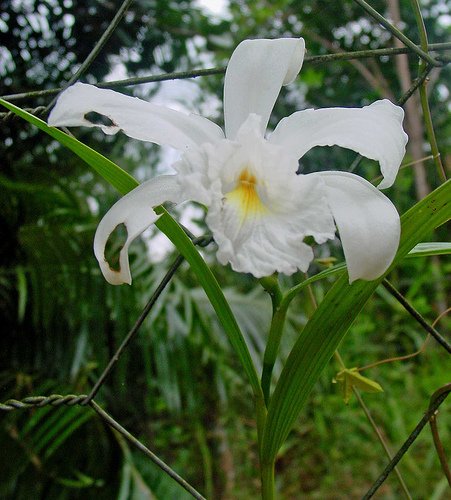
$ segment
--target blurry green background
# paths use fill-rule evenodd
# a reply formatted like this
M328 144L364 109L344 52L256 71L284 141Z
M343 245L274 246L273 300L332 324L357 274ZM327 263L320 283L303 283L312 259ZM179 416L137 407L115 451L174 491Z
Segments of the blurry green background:
M0 120L0 401L32 395L88 393L174 258L169 245L151 233L133 245L131 252L133 286L112 287L102 279L91 246L97 222L118 197L114 190L93 175L77 157L19 119ZM237 362L205 296L185 263L164 293L96 398L114 417L209 498L259 498L258 463L251 391L245 384ZM126 16L82 80L90 83L127 77L225 65L236 45L245 38L304 36L309 55L390 47L395 41L353 1L223 1L220 10L210 10L194 1L134 0ZM126 499L182 499L189 496L100 421L89 408L43 408L0 415L0 498L29 499L115 498ZM330 362L276 463L280 499L360 499L388 461L355 399L347 407L332 380L338 368ZM121 2L86 0L0 0L0 96L61 86L82 63L114 15ZM280 95L270 124L300 108L339 106L362 106L385 96L395 101L418 72L416 56L378 58L323 64L305 64L298 79ZM449 381L450 365L446 353L431 342L424 353L409 361L386 364L363 373L381 383L385 392L364 397L393 451L397 450L422 415L434 390ZM426 335L384 289L379 288L339 348L347 366L362 366L387 357L408 354L420 349ZM270 301L251 276L236 273L215 263L214 244L203 250L228 298L259 368L270 318ZM440 183L433 163L425 140L419 104L416 97L410 101L405 124L411 140L405 163L417 162L401 170L394 187L387 194L402 213ZM450 259L410 259L389 277L430 322L448 306ZM120 89L127 93L203 114L221 124L222 76L210 76L187 81L155 83ZM72 133L142 180L169 168L175 154L119 135L107 137L96 131L79 129ZM415 499L451 498L427 428L401 462L400 469ZM451 127L449 93L450 66L432 71L428 89L437 138L444 163L451 153ZM430 43L447 41L451 30L451 8L442 0L421 1ZM336 147L314 149L301 160L300 171L348 169L356 155ZM314 308L307 292L291 308L280 364ZM371 1L372 6L393 20L399 11L405 35L419 41L409 0ZM379 491L377 498L402 498L394 473ZM438 420L443 442L449 444L451 418L445 404ZM343 257L338 241L316 248L317 257ZM356 171L370 180L378 175L377 163L365 159ZM15 102L25 108L48 104L51 98L32 98ZM321 281L312 289L318 301L326 294L331 282ZM446 241L446 227L431 235L431 241ZM304 278L300 274L281 280L286 287ZM197 208L197 229L203 233L202 214ZM444 333L451 323L444 317L438 327ZM311 266L310 273L323 269L319 264ZM158 263L148 255L162 254Z

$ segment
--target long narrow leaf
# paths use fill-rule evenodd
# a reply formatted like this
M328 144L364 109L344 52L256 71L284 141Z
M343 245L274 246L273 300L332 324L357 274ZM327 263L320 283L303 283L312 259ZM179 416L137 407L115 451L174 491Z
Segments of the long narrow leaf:
M293 348L286 362L270 402L262 443L262 456L264 461L272 462L298 416L318 378L351 325L363 307L383 278L370 282L359 280L349 285L347 275L342 275L329 292L306 326ZM416 244L429 235L431 231L451 218L451 181L448 181L409 210L402 218L402 232L399 250L393 263L388 272L401 261Z
M447 242L430 242L426 243L421 243L417 245L410 251L406 257L408 258L423 257L437 255L444 255L451 254L451 243Z

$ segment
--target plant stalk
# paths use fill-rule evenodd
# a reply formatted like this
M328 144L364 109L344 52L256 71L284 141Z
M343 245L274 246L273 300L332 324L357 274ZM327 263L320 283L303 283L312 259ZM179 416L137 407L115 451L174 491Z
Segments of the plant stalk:
M274 309L267 343L264 355L262 375L261 378L261 384L266 404L269 405L271 379L274 366L278 353L286 317L288 304L285 306L278 306Z
M262 463L261 466L262 495L262 500L274 500L275 496L274 470L274 462L269 463Z
M261 490L262 500L273 500L274 496L274 461L270 463L262 456L262 441L265 425L266 425L267 409L265 402L263 398L256 398L255 403L257 422L258 445L259 451L260 472L261 476Z

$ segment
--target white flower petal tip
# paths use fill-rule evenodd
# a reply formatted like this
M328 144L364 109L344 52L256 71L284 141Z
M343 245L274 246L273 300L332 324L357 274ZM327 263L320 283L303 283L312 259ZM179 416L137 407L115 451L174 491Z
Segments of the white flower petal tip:
M234 139L237 132L250 114L254 113L262 117L261 132L263 136L276 100L282 86L292 82L300 71L303 63L305 51L305 44L303 39L286 38L271 40L266 39L252 40L246 40L240 43L234 51L228 64L225 77L224 90L224 114L226 135L227 139Z
M221 128L206 118L194 114L189 115L178 111L154 104L107 89L103 89L87 84L77 83L63 92L59 97L55 106L49 115L48 122L49 126L75 126L100 127L105 134L114 134L121 130L129 137L162 145L168 145L182 151L192 148L207 142L211 142L224 137ZM104 124L91 121L86 116L93 111L107 118L112 123Z
M385 99L361 108L327 108L315 110L311 109L296 112L280 121L269 140L273 143L288 149L300 159L307 151L316 146L329 146L336 145L353 150L368 158L379 161L384 178L378 187L381 189L389 187L393 184L405 153L406 144L408 139L402 125L404 116L404 110Z
M181 194L177 176L171 175L169 176L160 176L145 182L120 199L113 205L100 222L94 238L94 252L104 276L109 283L116 285L125 283L132 284L128 255L128 249L133 240L159 218L152 208L167 201L178 202L184 201ZM127 230L127 238L119 257L119 270L112 269L105 258L105 247L110 236L120 224L124 224Z
M310 176L319 176L325 181L328 202L339 231L347 265L350 283L358 279L371 280L379 278L390 266L397 252L400 236L400 221L398 213L392 202L375 187L367 181L359 176L350 173L338 172L311 173Z
M132 281L128 260L128 255L127 251L121 250L119 260L119 268L117 271L111 268L108 262L104 258L102 261L98 261L102 273L107 282L112 285L119 285L126 284L131 285Z
M380 159L374 158L380 162L383 179L378 186L379 189L384 189L392 186L396 178L400 166L406 152L406 147L408 140L408 136L403 128L403 123L405 114L403 109L387 99L375 102L371 106L375 108L380 105L380 121L385 123L386 133L392 135L392 141L390 146L386 140L388 150L386 154L380 156Z

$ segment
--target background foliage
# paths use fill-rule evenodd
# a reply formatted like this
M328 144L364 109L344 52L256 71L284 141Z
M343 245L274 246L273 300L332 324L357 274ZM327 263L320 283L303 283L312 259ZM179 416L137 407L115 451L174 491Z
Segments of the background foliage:
M157 264L148 258L149 238L133 245L133 287L111 287L103 281L91 251L96 224L117 196L85 169L78 159L21 121L10 119L0 121L0 230L0 311L3 328L0 353L0 400L32 394L87 393L172 261L172 254ZM183 265L100 393L100 400L115 417L210 498L256 498L258 461L251 395L240 374L238 364L205 296L187 266ZM221 20L202 11L195 2L135 0L118 29L83 78L87 82L225 64L235 46L246 37L304 36L310 54L393 46L393 39L352 1L229 1L230 16ZM7 498L184 498L184 493L84 408L48 408L2 416L0 496ZM387 461L354 399L347 407L332 380L338 369L331 361L276 463L282 498L360 498ZM58 86L72 75L109 23L117 7L114 2L57 0L0 2L0 95ZM305 66L294 85L284 91L273 115L274 123L297 108L364 104L382 97L398 98L402 94L405 72L391 57ZM423 354L409 361L382 365L364 373L381 383L386 392L364 398L393 449L401 444L426 407L430 394L446 381L447 354L431 343ZM363 366L383 358L415 352L423 344L424 334L387 292L380 287L339 348L348 366ZM242 328L258 367L270 318L270 302L251 277L237 274L215 264L212 244L205 252ZM446 307L449 260L410 259L389 277L430 322ZM117 136L110 138L77 129L77 136L140 178L148 177L168 163L170 153ZM402 473L417 498L445 498L446 487L429 434L423 434L401 464ZM420 140L420 153L412 145L405 163L416 160L415 167L403 169L389 195L401 213L439 182L432 160L417 161L430 153ZM206 112L219 123L222 77L210 76L174 88L168 96L181 107ZM449 66L433 73L429 86L431 106L442 158L450 154ZM346 150L323 148L308 154L299 167L304 171L348 168L355 157ZM447 41L450 14L442 0L423 2L430 42ZM291 310L281 358L286 354L314 309L306 291ZM418 39L409 1L399 1L404 31L414 40ZM135 87L135 94L163 100L168 83ZM401 492L394 476L385 485L380 498L398 498ZM318 248L318 257L342 257L338 243ZM357 168L368 178L378 175L375 163L365 160ZM441 411L442 441L449 442L450 417ZM389 15L397 2L372 1L372 6ZM410 135L423 134L413 113L406 120ZM319 302L331 283L319 282L312 291ZM418 58L408 57L409 77L416 77ZM49 102L49 97L19 102L32 107ZM431 239L444 241L446 228L441 228ZM301 277L284 278L287 287ZM442 319L442 332L450 323ZM323 269L319 263L310 272Z

